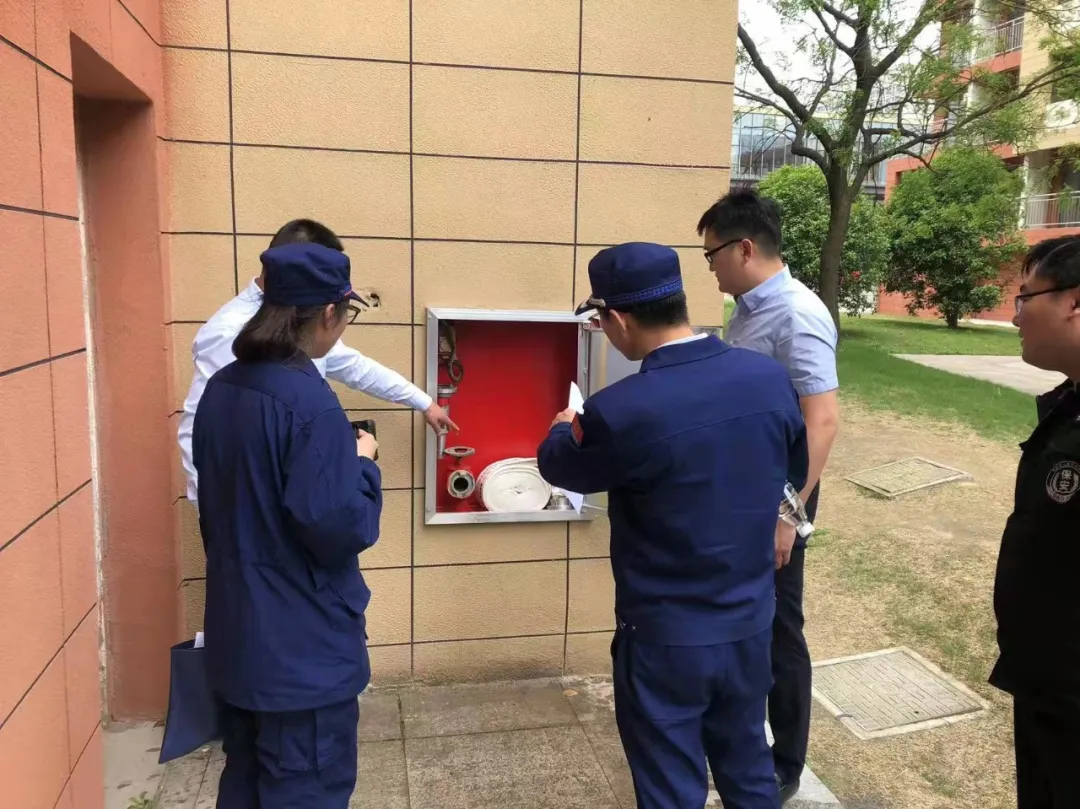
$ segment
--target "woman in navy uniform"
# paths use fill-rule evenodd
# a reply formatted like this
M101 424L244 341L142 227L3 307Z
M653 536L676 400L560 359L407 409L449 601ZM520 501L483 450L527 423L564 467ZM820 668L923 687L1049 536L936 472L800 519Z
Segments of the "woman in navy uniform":
M212 687L224 704L224 747L226 762L219 789L218 809L346 809L356 781L358 697L370 680L364 613L371 595L359 570L357 555L377 542L382 501L380 471L372 459L378 446L370 434L356 438L338 399L311 360L325 355L356 316L347 255L316 244L298 243L271 249L262 254L266 294L261 308L234 341L236 360L212 376L198 407L193 428L193 456L200 483L200 524L207 561L205 623L207 664Z
M635 242L603 250L588 264L592 295L577 311L595 310L608 340L629 360L642 360L640 371L589 397L580 415L568 410L558 416L538 452L539 471L552 484L576 493L608 492L617 629L612 646L616 719L633 778L639 809L701 809L707 799L707 760L725 809L779 809L780 797L765 733L766 699L772 684L770 653L774 610L775 528L786 481L801 490L809 472L806 433L796 393L783 366L763 354L733 347L690 328L677 253L666 247Z

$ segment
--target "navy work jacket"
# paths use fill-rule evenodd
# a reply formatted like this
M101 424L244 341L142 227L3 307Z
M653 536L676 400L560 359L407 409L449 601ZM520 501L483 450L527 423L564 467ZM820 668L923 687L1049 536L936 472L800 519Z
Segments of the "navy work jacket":
M193 459L199 478L200 525L207 559L205 622L207 664L213 689L229 704L251 711L281 712L312 709L355 698L370 681L364 613L371 595L359 569L357 555L377 542L382 501L380 470L373 461L358 456L354 433L333 391L309 359L302 357L287 363L232 363L212 376L199 403L193 427Z
M775 533L785 480L801 490L808 475L808 447L799 401L785 368L773 359L757 352L733 348L714 336L662 345L643 360L640 371L592 395L573 424L556 424L538 450L539 471L553 485L584 494L607 491L611 536L611 561L616 587L616 613L620 622L644 642L676 646L714 645L748 638L770 627L775 610Z

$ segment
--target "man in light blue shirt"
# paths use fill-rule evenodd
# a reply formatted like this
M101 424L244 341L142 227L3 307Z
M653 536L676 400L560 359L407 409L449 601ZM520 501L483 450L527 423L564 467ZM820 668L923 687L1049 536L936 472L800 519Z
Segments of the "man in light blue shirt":
M704 240L705 257L721 291L736 297L737 305L723 336L729 344L768 354L785 366L800 399L807 432L810 458L809 477L801 494L812 522L816 515L820 478L838 430L839 414L836 362L837 331L828 309L816 294L792 276L782 257L781 219L778 205L750 190L733 191L713 205L701 218L697 230ZM779 520L776 535L776 611L773 626L772 662L774 685L769 697L769 721L774 735L773 758L782 799L787 802L797 791L806 759L811 711L811 663L803 629L803 579L805 540L797 541L794 528Z

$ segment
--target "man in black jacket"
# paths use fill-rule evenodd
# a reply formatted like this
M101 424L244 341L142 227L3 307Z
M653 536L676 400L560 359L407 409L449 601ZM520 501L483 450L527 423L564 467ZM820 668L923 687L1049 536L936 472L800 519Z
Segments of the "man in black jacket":
M1066 374L1067 382L1038 400L1039 425L1024 445L1016 482L1014 511L1005 527L997 569L994 600L1000 655L989 682L1014 696L1018 809L1063 809L1080 805L1076 775L1080 754L1080 391L1080 236L1037 245L1025 260L1015 322L1020 331L1024 361L1037 367Z

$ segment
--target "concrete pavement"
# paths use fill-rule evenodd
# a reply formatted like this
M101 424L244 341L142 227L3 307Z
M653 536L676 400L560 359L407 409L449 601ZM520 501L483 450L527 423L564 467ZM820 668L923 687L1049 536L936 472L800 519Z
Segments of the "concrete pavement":
M614 721L612 685L608 678L564 678L548 680L372 691L361 697L359 779L350 809L633 809L636 805L632 783ZM211 809L215 805L218 779L225 759L219 747L207 748L169 766L160 797L159 809ZM840 806L836 797L807 770L801 792L785 809L823 809ZM705 807L720 808L719 797L712 790Z
M1038 395L1051 390L1065 381L1064 375L1039 369L1027 364L1019 356L964 355L895 355L902 359L956 374L979 379L1034 395Z

